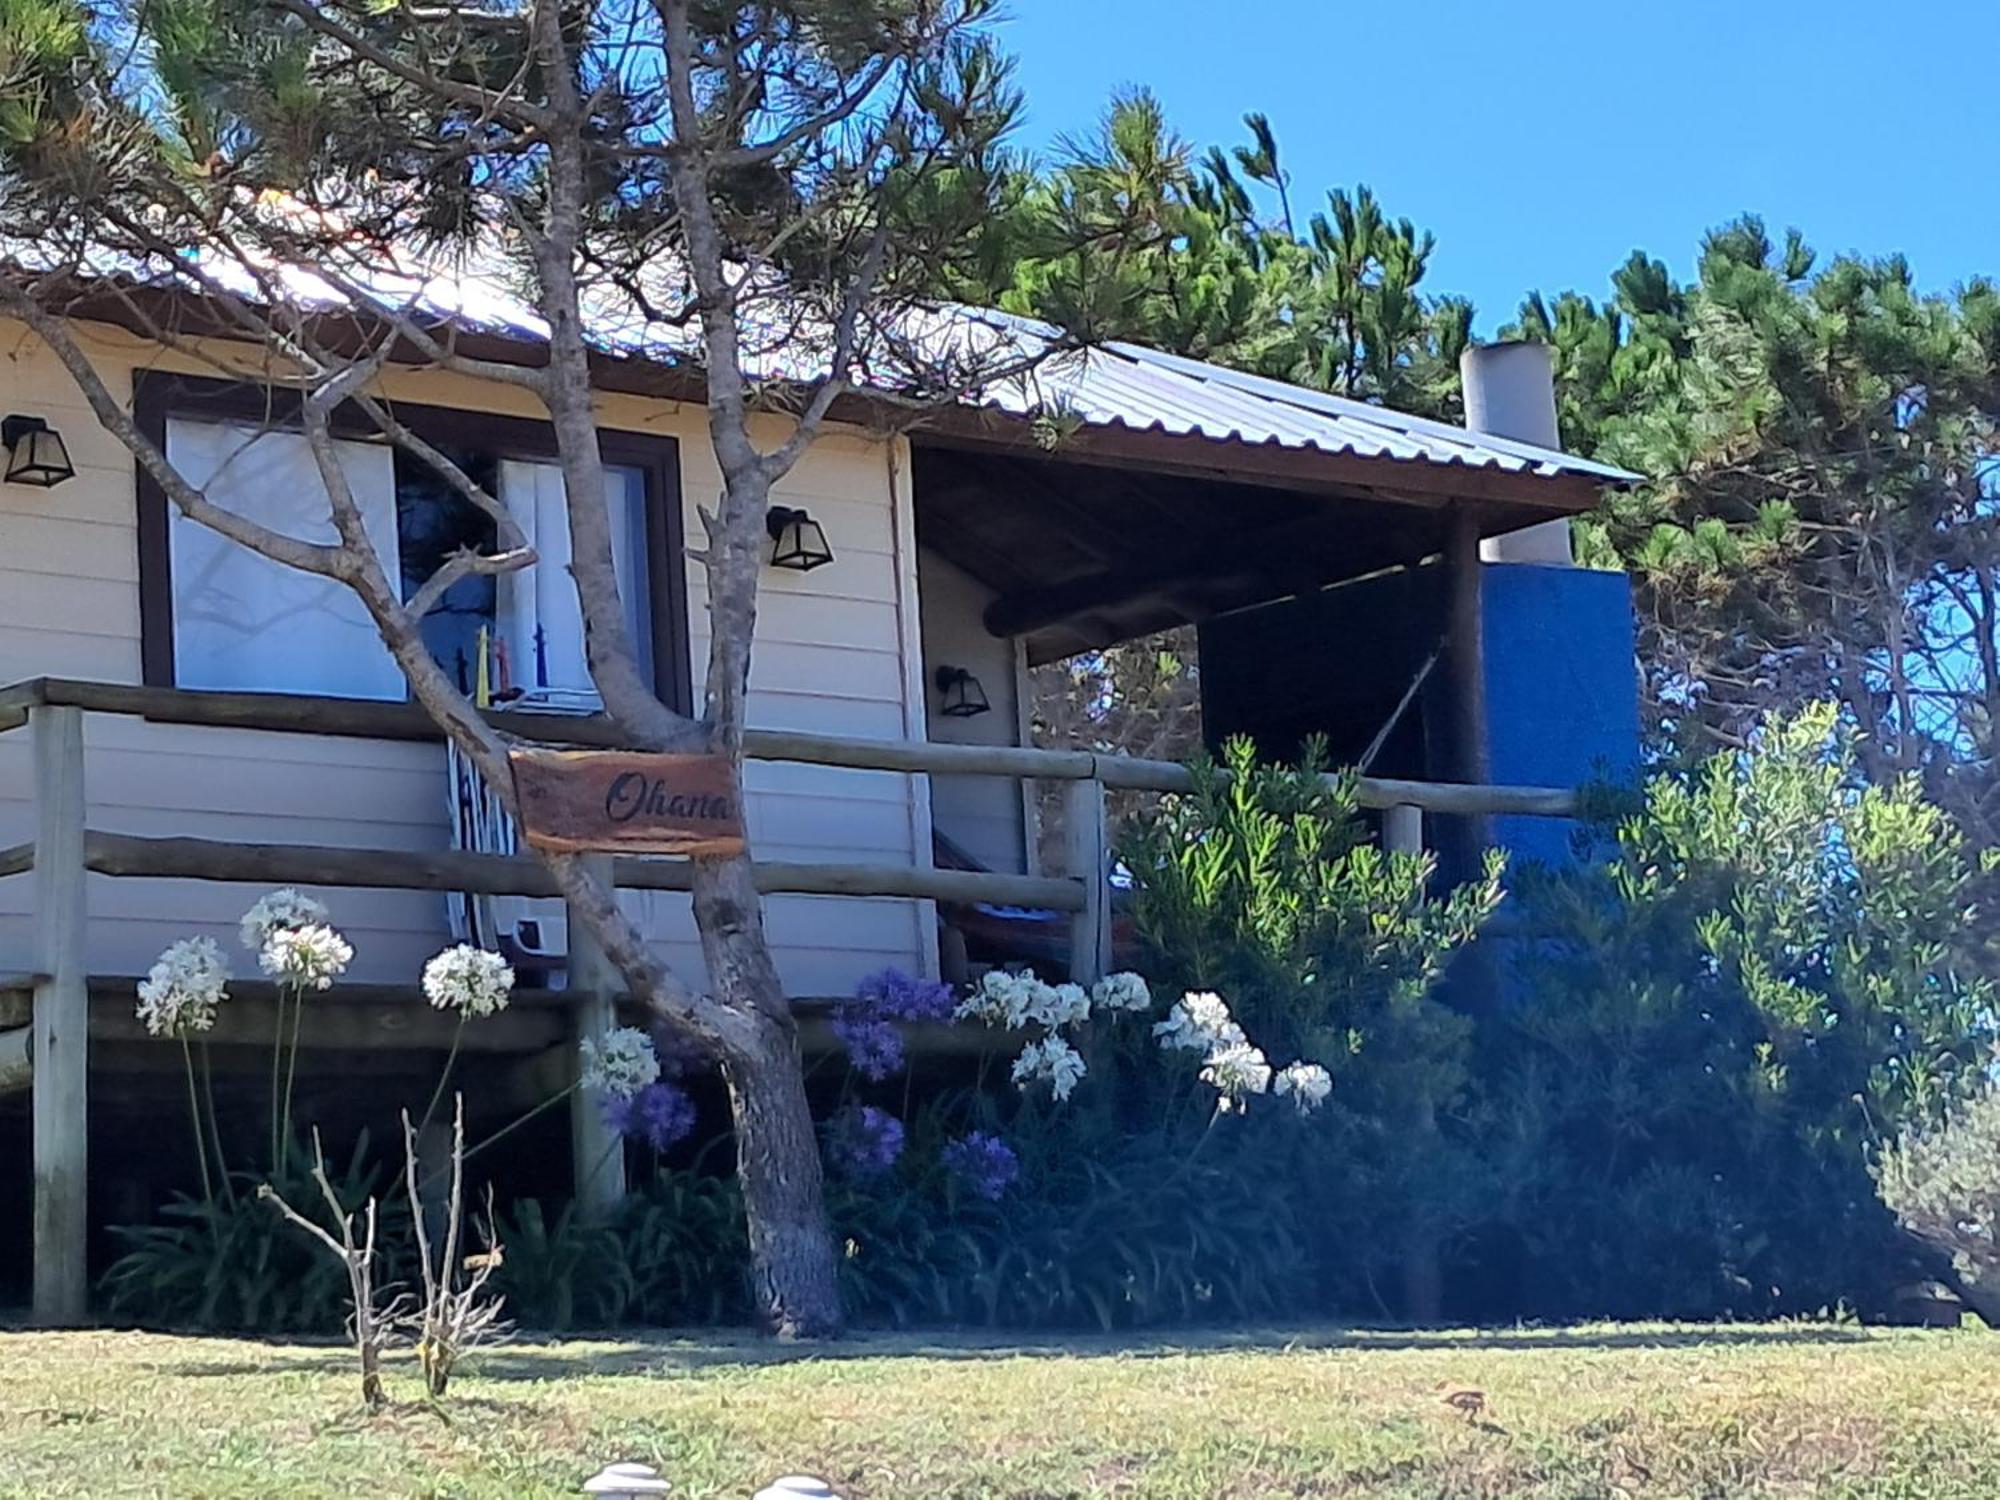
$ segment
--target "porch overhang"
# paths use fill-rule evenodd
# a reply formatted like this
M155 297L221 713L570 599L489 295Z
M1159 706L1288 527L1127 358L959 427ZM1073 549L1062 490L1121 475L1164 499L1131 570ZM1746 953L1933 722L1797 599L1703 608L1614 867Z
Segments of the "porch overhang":
M1482 539L1585 512L1596 506L1607 480L1595 476L1362 454L1110 425L1084 426L1046 447L1030 423L991 411L952 411L911 432L918 540L996 591L984 621L995 635L1023 638L1031 662L1040 663L1437 557L1445 552L1454 527L1472 526Z

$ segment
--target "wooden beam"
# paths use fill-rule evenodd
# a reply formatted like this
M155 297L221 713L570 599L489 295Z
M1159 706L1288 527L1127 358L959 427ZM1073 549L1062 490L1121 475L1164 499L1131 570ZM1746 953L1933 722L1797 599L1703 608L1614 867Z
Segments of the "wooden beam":
M1454 508L1449 524L1443 578L1447 592L1444 664L1451 704L1453 753L1452 775L1456 781L1483 785L1490 777L1490 749L1484 643L1483 600L1484 569L1479 550L1480 533L1471 507L1462 504Z
M600 1098L580 1086L569 1098L573 1193L581 1215L601 1222L615 1213L627 1190L623 1138L606 1122ZM567 913L568 982L574 993L569 1012L572 1068L579 1064L576 1046L586 1037L600 1036L617 1025L618 997L625 986L615 966L571 905ZM614 880L613 861L608 855L584 855L583 863L595 880L610 886Z
M1407 804L1397 804L1383 809L1382 832L1382 847L1389 853L1412 855L1421 854L1424 848L1423 813L1421 808Z
M751 759L911 773L982 775L1067 781L1095 778L1116 789L1184 791L1193 783L1180 763L1062 750L830 736L782 731L747 732L746 749ZM305 722L340 724L339 715L355 709L391 709L401 716L405 707L273 694L197 693L42 678L29 685L51 704L177 723L220 724L308 733L364 733L351 727L313 728ZM1362 804L1379 808L1403 802L1434 812L1486 811L1560 817L1574 816L1577 798L1570 790L1540 787L1458 785L1361 777ZM510 721L532 720L541 743L615 743L604 720L516 714ZM674 864L625 862L619 864L619 884L636 888L685 889ZM365 884L412 888L467 889L451 883L479 878L454 864L443 884L370 879ZM515 875L503 875L490 887L497 893L552 895L553 885L514 886ZM759 865L787 882L823 866ZM446 856L398 851L383 856L395 862L434 861ZM936 872L980 880L1017 880L1021 877ZM124 869L123 874L172 874L171 870ZM122 840L132 846L165 844L167 840ZM969 894L962 899L1003 901L1002 897ZM498 856L465 855L457 857L490 862ZM316 882L310 874L295 877L303 883L342 883ZM818 893L851 894L844 886ZM335 850L344 856L368 851ZM1037 904L1038 896L1014 904Z
M83 717L76 707L44 707L30 710L37 825L35 864L35 925L40 953L37 967L48 977L36 987L32 1024L33 1122L33 1310L36 1321L47 1326L82 1323L88 1308L88 1119L87 1098L89 1007L86 949L85 809Z
M518 1053L561 1044L565 1036L567 999L561 992L518 988L506 1011L467 1024L460 1033L456 1017L429 1006L414 986L344 982L310 998L302 1014L301 1045L305 1051L402 1051L444 1053L458 1034L461 1052L469 1055ZM263 980L234 980L208 1040L225 1070L233 1052L254 1050L266 1060L277 1017L275 986ZM93 1043L150 1044L178 1068L179 1048L151 1037L133 1010L136 977L98 976L91 980L90 1025Z
M1250 529L1195 535L1185 527L1169 533L1177 539L1167 552L1139 565L1113 568L1046 586L1003 594L988 605L982 617L988 632L1003 637L1029 635L1147 599L1177 597L1201 601L1192 607L1177 600L1175 613L1188 620L1342 581L1350 573L1372 571L1384 562L1417 558L1434 548L1433 530L1401 524L1376 528L1365 551L1339 535L1327 510L1312 505Z
M535 858L456 851L420 852L318 845L261 844L188 837L148 837L93 832L87 838L86 868L110 876L195 879L250 884L451 891L535 897L559 895L554 880ZM759 861L754 871L760 893L943 900L955 904L986 903L1077 910L1084 898L1074 882L1060 879L879 864L827 865ZM692 889L693 864L685 860L620 858L614 862L618 885L630 889L684 892Z
M1112 569L1044 587L1001 595L987 604L981 620L990 635L1007 639L1065 625L1133 603L1202 587L1253 585L1260 577L1260 566L1249 560L1238 562L1217 558L1212 551L1205 559L1193 556L1177 558L1171 565L1136 569Z

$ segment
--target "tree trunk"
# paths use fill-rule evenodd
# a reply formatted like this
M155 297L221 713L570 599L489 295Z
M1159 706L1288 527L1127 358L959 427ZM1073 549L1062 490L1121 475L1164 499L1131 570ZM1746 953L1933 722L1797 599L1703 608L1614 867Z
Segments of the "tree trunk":
M795 1031L789 1024L764 1028L770 1051L760 1058L724 1061L723 1070L733 1106L739 1179L746 1207L755 1299L761 1316L781 1338L827 1338L840 1332L842 1317L832 1242L825 1218L819 1153L798 1059Z
M843 1324L833 1247L825 1216L820 1156L804 1082L795 1026L766 938L749 858L696 862L694 908L710 977L725 1002L751 1020L746 1035L725 1051L721 1067L730 1095L750 1245L754 1294L761 1315L780 1338L816 1338L836 1335Z

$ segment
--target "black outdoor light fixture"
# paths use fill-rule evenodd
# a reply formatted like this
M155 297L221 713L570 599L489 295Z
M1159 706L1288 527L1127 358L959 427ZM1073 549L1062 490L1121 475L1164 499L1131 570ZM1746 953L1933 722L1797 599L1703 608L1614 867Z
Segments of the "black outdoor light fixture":
M45 488L50 488L74 476L75 471L60 435L41 417L15 414L0 420L0 444L8 450L9 458L4 476L5 482Z
M948 717L968 718L987 713L991 706L980 682L970 671L961 667L939 666L935 674L935 684L945 699L940 713Z
M832 562L834 558L822 527L807 511L796 507L771 506L767 514L767 529L774 544L770 561L772 566L806 572Z

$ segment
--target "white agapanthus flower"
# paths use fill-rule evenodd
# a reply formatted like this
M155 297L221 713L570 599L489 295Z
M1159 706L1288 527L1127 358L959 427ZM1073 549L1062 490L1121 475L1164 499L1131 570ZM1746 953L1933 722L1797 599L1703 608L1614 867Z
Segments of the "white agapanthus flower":
M1218 1046L1206 1059L1200 1073L1201 1079L1216 1089L1221 1096L1221 1108L1226 1110L1233 1106L1240 1110L1248 1096L1265 1093L1271 1085L1272 1069L1263 1051L1245 1042L1236 1042Z
M1073 983L1066 983L1055 986L1040 985L1040 992L1034 996L1029 1019L1051 1031L1086 1022L1090 1016L1091 1002L1088 994L1081 986Z
M1096 982L1091 991L1091 1002L1101 1010L1143 1012L1151 1009L1152 998L1149 986L1141 975L1129 971L1109 975Z
M466 1017L481 1018L497 1014L508 1006L516 975L501 955L465 943L444 949L427 962L422 975L422 988L431 1005L442 1010L456 1010Z
M1066 1040L1056 1036L1048 1036L1025 1047L1013 1065L1011 1076L1013 1082L1024 1089L1040 1081L1048 1082L1057 1101L1065 1101L1088 1070L1084 1059Z
M1329 1097L1333 1088L1333 1080L1325 1068L1315 1063L1295 1061L1277 1073L1272 1084L1272 1093L1291 1097L1301 1115L1309 1114Z
M264 972L278 982L301 989L326 990L345 970L353 957L353 949L333 928L315 923L295 928L280 927L273 930L260 951L259 962Z
M1211 1052L1223 1047L1245 1043L1246 1037L1231 1015L1226 1003L1214 992L1189 992L1170 1009L1166 1020L1153 1025L1153 1034L1163 1049Z
M659 1079L661 1066L650 1036L639 1028L618 1026L597 1037L586 1037L579 1043L581 1083L586 1090L619 1098L630 1098Z
M1031 1023L1039 1012L1046 1008L1052 989L1030 973L1020 974L995 969L984 974L973 991L958 1007L955 1013L957 1019L974 1020L1008 1029L1019 1029Z
M283 888L269 893L254 904L241 919L241 939L245 948L260 955L275 932L329 923L330 912L323 903L292 888Z
M228 964L219 945L210 937L197 937L176 942L163 951L145 979L138 984L136 1014L151 1036L182 1038L211 1030L221 1003L227 998Z

